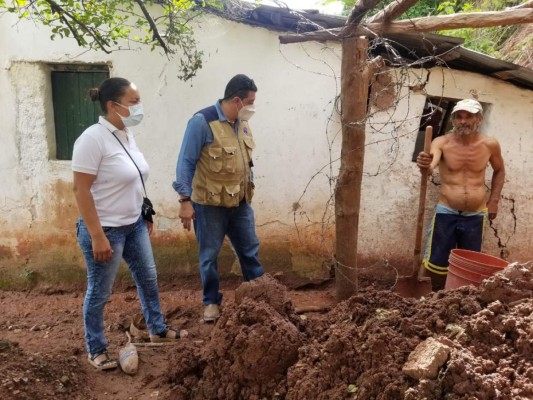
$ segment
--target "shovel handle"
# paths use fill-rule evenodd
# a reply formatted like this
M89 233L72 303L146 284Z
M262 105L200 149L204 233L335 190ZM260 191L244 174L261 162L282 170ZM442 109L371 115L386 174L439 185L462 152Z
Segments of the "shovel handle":
M420 264L420 260L422 236L423 222L427 189L428 175L428 170L426 169L421 171L421 180L419 196L419 205L418 209L416 233L414 252L414 274L418 271ZM425 131L424 152L430 153L430 150L433 132L432 126L427 126Z
M427 126L425 132L424 148L424 152L429 153L430 153L432 139L433 133L433 127L431 126Z

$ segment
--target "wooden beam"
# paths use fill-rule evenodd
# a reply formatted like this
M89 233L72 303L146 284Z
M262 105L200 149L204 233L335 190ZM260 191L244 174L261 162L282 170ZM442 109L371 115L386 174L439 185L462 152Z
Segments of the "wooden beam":
M365 128L366 124L369 81L369 67L367 63L367 54L368 40L364 38L349 37L342 40L341 87L341 118L342 130L341 163L335 191L336 265L336 294L339 301L347 299L357 292L357 254L358 232L365 146Z
M508 71L501 71L490 74L493 76L503 80L509 80L515 78L516 78L516 76L515 71L512 70Z
M520 24L530 23L533 22L533 8L525 7L526 8L515 9L496 12L480 12L428 17L392 22L384 24L378 22L374 23L357 26L355 30L349 33L352 35L364 35L370 37L380 34L387 33L396 33L423 32L456 29L461 28L474 28ZM285 44L312 41L324 42L329 40L340 41L348 33L342 28L335 28L331 29L301 34L279 35L280 43Z
M523 8L525 9L510 10L495 12L485 12L458 14L428 17L392 22L388 24L375 23L367 25L370 30L379 33L392 33L423 32L438 31L465 28L477 28L521 24L529 23L533 22L533 8Z
M364 35L370 37L386 33L403 33L422 32L443 31L452 29L469 28L483 28L491 26L501 26L508 25L525 24L533 22L533 8L525 8L501 11L495 11L446 15L441 15L433 17L416 18L403 21L392 22L384 24L376 22L371 24L356 26L354 31L348 32L342 28L326 29L322 31L310 32L301 34L279 35L279 41L283 44L315 41L320 42L324 42L331 40L339 41L348 35Z
M288 34L280 35L279 38L280 43L283 44L297 43L311 41L323 42L330 41L341 41L342 39L343 28L333 28L312 32L308 32L300 34Z
M381 11L376 14L367 21L365 22L368 24L378 22L386 22L391 21L399 17L407 11L420 0L394 0L389 4Z

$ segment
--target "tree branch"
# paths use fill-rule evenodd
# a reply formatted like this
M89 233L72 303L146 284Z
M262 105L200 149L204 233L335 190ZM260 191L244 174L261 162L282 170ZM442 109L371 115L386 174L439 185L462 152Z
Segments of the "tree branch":
M358 25L368 11L374 8L379 2L379 0L358 0L351 12L346 22L346 26L354 25Z
M420 0L394 0L389 4L381 11L376 14L367 21L365 22L368 24L378 22L386 22L391 21L399 17L407 11Z
M68 20L64 15L63 13L60 13L60 20L61 20L66 24L68 28L72 33L77 42L80 47L83 47L83 42L84 40L82 36L80 36L80 35L76 29L74 29Z
M89 26L80 21L73 15L69 12L60 6L56 1L52 0L46 0L44 1L50 5L52 11L57 12L60 16L64 18L64 15L68 16L72 20L83 30L89 34L94 40L97 44L100 49L109 55L111 52L105 48L105 43L98 33L93 31ZM74 29L69 23L68 25L69 29L73 34L76 38L78 40L79 35L76 29Z
M164 40L161 36L157 27L153 19L147 9L143 1L141 0L134 0L139 6L144 16L148 22L151 30L152 30L153 37L160 45L164 51L167 55L171 53L171 51Z
M507 10L521 9L526 8L533 8L533 0L530 0L516 6L507 8Z
M375 34L393 33L423 32L456 29L463 28L476 28L530 23L533 22L533 8L523 8L496 12L480 12L427 17L387 23L385 24L379 22L368 24L359 25L349 34L356 35L364 35L372 38ZM280 43L285 44L312 41L324 42L330 40L335 40L339 41L346 37L346 32L341 27L332 29L306 33L302 34L280 35L279 37Z

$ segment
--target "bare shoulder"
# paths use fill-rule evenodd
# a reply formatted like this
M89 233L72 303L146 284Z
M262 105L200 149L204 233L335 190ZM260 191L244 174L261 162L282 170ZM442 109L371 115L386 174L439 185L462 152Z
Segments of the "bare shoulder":
M432 144L438 147L442 147L445 144L450 140L450 135L449 133L444 135L436 137L433 141Z
M481 138L484 144L488 147L491 152L491 153L500 152L500 145L498 141L495 137L488 136L483 134L482 136L481 134Z

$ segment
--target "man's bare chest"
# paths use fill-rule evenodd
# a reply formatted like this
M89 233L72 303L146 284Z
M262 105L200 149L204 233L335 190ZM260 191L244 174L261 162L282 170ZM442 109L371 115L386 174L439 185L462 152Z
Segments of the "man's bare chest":
M451 144L443 146L441 163L451 172L456 171L481 172L485 170L490 158L490 153L487 147L481 143L480 144L470 145L463 145Z

